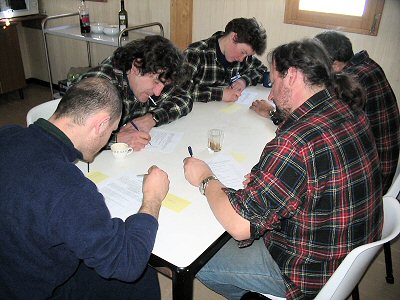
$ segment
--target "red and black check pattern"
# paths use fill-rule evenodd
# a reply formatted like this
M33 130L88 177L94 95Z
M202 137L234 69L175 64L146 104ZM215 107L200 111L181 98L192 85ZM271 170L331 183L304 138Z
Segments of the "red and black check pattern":
M380 239L383 219L381 182L379 160L366 115L362 112L352 112L347 104L335 99L325 90L316 94L297 109L281 124L276 133L276 138L267 143L258 163L251 170L251 180L246 188L238 191L226 189L229 198L236 211L250 222L252 239L263 237L267 248L279 266L286 282L288 299L302 299L315 296L348 253L356 247ZM241 246L251 243L251 240L242 242Z

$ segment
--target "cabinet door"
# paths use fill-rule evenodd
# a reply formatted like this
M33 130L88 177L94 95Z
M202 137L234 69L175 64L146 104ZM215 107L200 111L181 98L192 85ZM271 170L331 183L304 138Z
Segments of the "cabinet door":
M26 85L25 77L22 60L19 43L17 30L16 25L12 25L5 28L0 28L0 93L4 93L22 88Z

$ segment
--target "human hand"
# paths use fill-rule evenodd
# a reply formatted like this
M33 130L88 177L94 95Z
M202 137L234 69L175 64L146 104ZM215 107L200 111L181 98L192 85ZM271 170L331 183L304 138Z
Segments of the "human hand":
M152 116L152 114L148 113L143 116L133 119L134 122L140 130L141 131L149 133L150 131L156 124Z
M150 142L151 138L149 134L149 133L141 131L136 130L133 126L128 123L127 125L122 127L119 132L117 138L118 142L122 142L126 143L136 151L138 151L142 149Z
M270 111L274 111L275 109L273 106L266 101L264 100L256 100L251 104L250 109L255 111L255 112L261 116L265 117L269 117L270 113Z
M213 173L207 164L203 161L195 158L189 157L188 157L184 159L184 174L187 181L194 186L198 187L202 181L203 180L209 176L211 176Z
M239 79L235 81L231 84L231 88L241 93L246 87L246 83L244 79Z
M169 181L167 173L161 169L156 166L153 166L148 169L148 174L144 175L143 186L143 200L140 212L149 213L157 218L162 202L165 198L168 192L169 188Z
M222 101L227 102L232 102L237 101L241 94L241 91L238 91L230 87L226 87L223 92Z

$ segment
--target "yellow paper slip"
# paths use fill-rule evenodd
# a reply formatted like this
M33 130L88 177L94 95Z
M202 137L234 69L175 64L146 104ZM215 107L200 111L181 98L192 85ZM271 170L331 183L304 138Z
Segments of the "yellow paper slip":
M85 176L89 179L96 184L98 184L109 177L110 176L105 175L105 174L98 171L91 171Z
M162 205L163 206L169 209L178 213L179 213L184 209L191 204L191 202L185 199L179 197L175 195L168 193L165 199L163 200Z

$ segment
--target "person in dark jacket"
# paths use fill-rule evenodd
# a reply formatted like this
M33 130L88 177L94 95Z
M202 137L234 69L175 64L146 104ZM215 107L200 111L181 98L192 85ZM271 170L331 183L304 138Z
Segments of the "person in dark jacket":
M74 164L75 160L92 161L96 154L108 142L111 132L116 129L121 118L122 104L117 90L109 80L100 78L88 78L81 81L68 90L49 120L39 119L27 128L14 125L7 125L0 129L0 223L0 299L160 299L160 291L156 272L147 265L155 240L158 224L157 219L161 204L169 188L168 174L155 166L150 167L143 183L143 204L137 213L128 217L125 221L111 217L102 195L98 191L96 185L86 177Z

